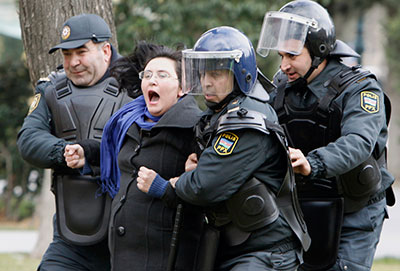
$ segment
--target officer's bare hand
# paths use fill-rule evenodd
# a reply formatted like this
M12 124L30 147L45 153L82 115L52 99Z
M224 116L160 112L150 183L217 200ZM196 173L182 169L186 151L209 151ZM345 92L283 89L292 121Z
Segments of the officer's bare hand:
M179 177L175 177L173 178L172 178L168 181L170 182L172 187L175 189L176 182L179 180Z
M139 169L137 180L137 187L143 192L148 193L149 190L151 185L153 182L157 174L154 170L149 169L143 166L142 165Z
M71 145L66 145L64 152L65 161L66 161L68 167L73 168L82 168L85 164L85 160L84 151L81 145L77 144L73 144Z
M196 153L193 153L189 155L187 160L185 164L185 171L187 172L193 170L197 167L198 159Z
M310 175L311 171L311 167L308 161L300 149L289 148L290 153L290 157L292 165L294 172L300 174L304 176L306 176Z

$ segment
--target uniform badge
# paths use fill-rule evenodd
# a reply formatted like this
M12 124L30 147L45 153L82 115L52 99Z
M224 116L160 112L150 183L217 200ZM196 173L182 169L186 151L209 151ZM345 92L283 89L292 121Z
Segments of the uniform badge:
M28 115L30 115L37 107L39 103L41 96L40 92L39 94L37 94L35 95L31 104L29 108Z
M361 92L361 106L366 112L370 113L374 113L379 112L379 96L376 94L370 91L365 91Z
M63 41L64 40L68 39L69 35L70 37L71 31L69 26L64 26L63 31L62 29L62 33L61 37Z
M225 132L220 135L214 145L214 149L218 155L227 155L231 154L236 145L237 142L239 138L238 136L230 132Z

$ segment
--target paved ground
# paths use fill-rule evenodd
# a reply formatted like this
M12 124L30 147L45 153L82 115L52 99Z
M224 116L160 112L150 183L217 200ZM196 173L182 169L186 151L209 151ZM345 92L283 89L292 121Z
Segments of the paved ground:
M38 235L37 231L17 230L0 230L0 253L9 253L18 252L29 253L32 251L37 240Z
M396 204L392 207L388 207L389 214L389 218L384 223L382 232L380 242L378 246L375 258L390 257L395 257L400 259L400 248L399 250L400 242L400 187L398 186L394 189L396 197Z
M395 190L397 200L397 204L393 207L389 207L389 211L390 219L385 221L381 237L381 240L377 247L376 258L391 257L400 258L400 251L399 247L400 243L400 188L395 189ZM0 253L10 253L15 252L30 253L32 250L37 240L38 236L37 231L6 230L2 230L0 233Z

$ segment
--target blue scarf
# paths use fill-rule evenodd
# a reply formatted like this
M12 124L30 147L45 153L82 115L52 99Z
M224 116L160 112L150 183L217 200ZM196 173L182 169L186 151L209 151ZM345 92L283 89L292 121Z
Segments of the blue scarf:
M126 104L115 113L108 121L104 128L101 144L100 157L101 179L101 193L109 193L112 198L117 194L120 186L120 172L117 158L125 136L130 126L135 122L136 122L141 129L150 130L158 121L162 117L155 117L150 114L147 109L143 95ZM145 117L149 118L154 122L149 122L145 121Z

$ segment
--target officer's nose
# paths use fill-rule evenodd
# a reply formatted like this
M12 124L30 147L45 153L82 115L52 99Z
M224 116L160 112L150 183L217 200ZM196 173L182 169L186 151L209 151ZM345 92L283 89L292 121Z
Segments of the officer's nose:
M70 66L74 67L79 65L80 64L80 60L79 56L75 55L77 54L72 54L69 61L70 65Z
M208 87L212 86L213 82L212 84L212 77L207 73L205 73L202 77L203 85L207 87Z
M283 56L281 60L281 62L280 66L281 70L285 72L285 71L289 70L291 66L290 59L287 57Z

